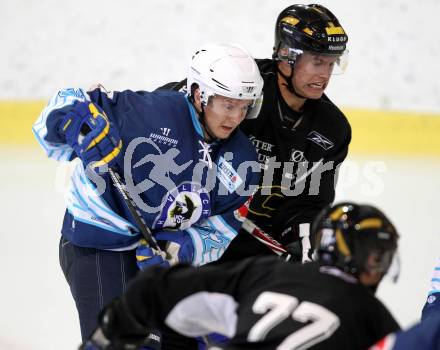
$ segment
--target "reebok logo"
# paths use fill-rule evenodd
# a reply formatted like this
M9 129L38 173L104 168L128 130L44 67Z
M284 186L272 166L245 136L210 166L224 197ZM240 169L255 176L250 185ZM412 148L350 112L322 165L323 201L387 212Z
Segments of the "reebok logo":
M315 131L311 131L307 136L307 139L315 143L321 147L325 150L328 150L334 147L334 144L328 139L322 135Z

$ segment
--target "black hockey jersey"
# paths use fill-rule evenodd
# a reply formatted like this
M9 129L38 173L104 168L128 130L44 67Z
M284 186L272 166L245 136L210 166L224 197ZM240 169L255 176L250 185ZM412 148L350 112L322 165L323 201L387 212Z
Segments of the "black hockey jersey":
M161 328L165 325L187 336L199 336L214 332L224 334L231 339L226 349L332 349L345 350L366 349L388 333L399 329L398 324L380 301L366 288L350 275L344 274L338 269L313 263L303 265L287 263L273 257L246 259L238 264L230 262L219 266L209 265L198 268L179 266L169 269L154 268L143 272L133 281L123 298L123 305L141 325ZM118 315L124 323L125 312Z
M293 224L310 223L321 209L333 201L335 194L335 173L339 164L346 158L351 137L351 128L343 113L324 95L319 100L307 100L301 113L295 113L284 105L277 83L277 71L275 62L271 60L257 60L264 82L264 98L262 108L257 118L243 121L241 128L251 140L256 148L260 162L265 170L260 182L261 184L251 203L248 217L263 229L278 237L285 228ZM287 242L298 237L286 237ZM282 114L295 114L285 116Z

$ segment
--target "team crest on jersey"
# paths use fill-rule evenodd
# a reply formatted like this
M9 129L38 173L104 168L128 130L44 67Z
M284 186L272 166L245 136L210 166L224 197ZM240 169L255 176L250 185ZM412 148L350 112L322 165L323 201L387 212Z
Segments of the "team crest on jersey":
M154 228L165 228L182 230L191 226L203 217L209 217L211 209L209 193L200 184L192 182L183 182L165 195L162 201L163 204L159 215L154 222Z
M304 155L304 152L296 149L292 149L290 157L290 161L297 163L302 162L306 162L307 160Z
M315 143L324 149L324 150L328 150L334 147L334 144L327 138L315 131L311 131L307 136L307 139Z

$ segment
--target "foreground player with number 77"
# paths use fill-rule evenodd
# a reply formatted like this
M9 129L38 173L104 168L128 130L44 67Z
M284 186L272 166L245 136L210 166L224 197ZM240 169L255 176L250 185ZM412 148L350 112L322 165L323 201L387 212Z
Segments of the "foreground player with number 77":
M383 277L389 270L397 249L398 233L387 217L376 207L351 203L341 203L327 208L317 217L312 230L317 236L316 262L301 265L282 261L274 257L251 258L238 263L209 266L198 268L179 266L168 269L157 267L145 271L133 280L126 293L105 308L100 316L99 327L83 349L136 349L146 335L144 330L148 325L162 328L164 324L185 336L201 336L215 331L231 338L229 344L222 345L224 349L337 349L364 350L388 333L399 329L397 322L383 304L373 294Z

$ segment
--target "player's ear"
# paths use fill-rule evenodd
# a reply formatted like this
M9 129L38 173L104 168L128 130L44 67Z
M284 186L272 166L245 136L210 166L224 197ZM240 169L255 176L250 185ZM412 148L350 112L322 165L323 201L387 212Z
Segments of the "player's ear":
M199 88L196 88L193 93L194 103L195 108L196 108L199 113L202 112L202 106L201 97L201 93Z
M360 273L359 277L359 281L366 286L377 286L380 282L382 280L383 274L382 272L376 271L367 270Z
M367 259L365 268L360 274L359 279L361 283L369 287L377 288L382 279L384 275L384 272L377 268L378 262L378 257L376 253L369 255Z

